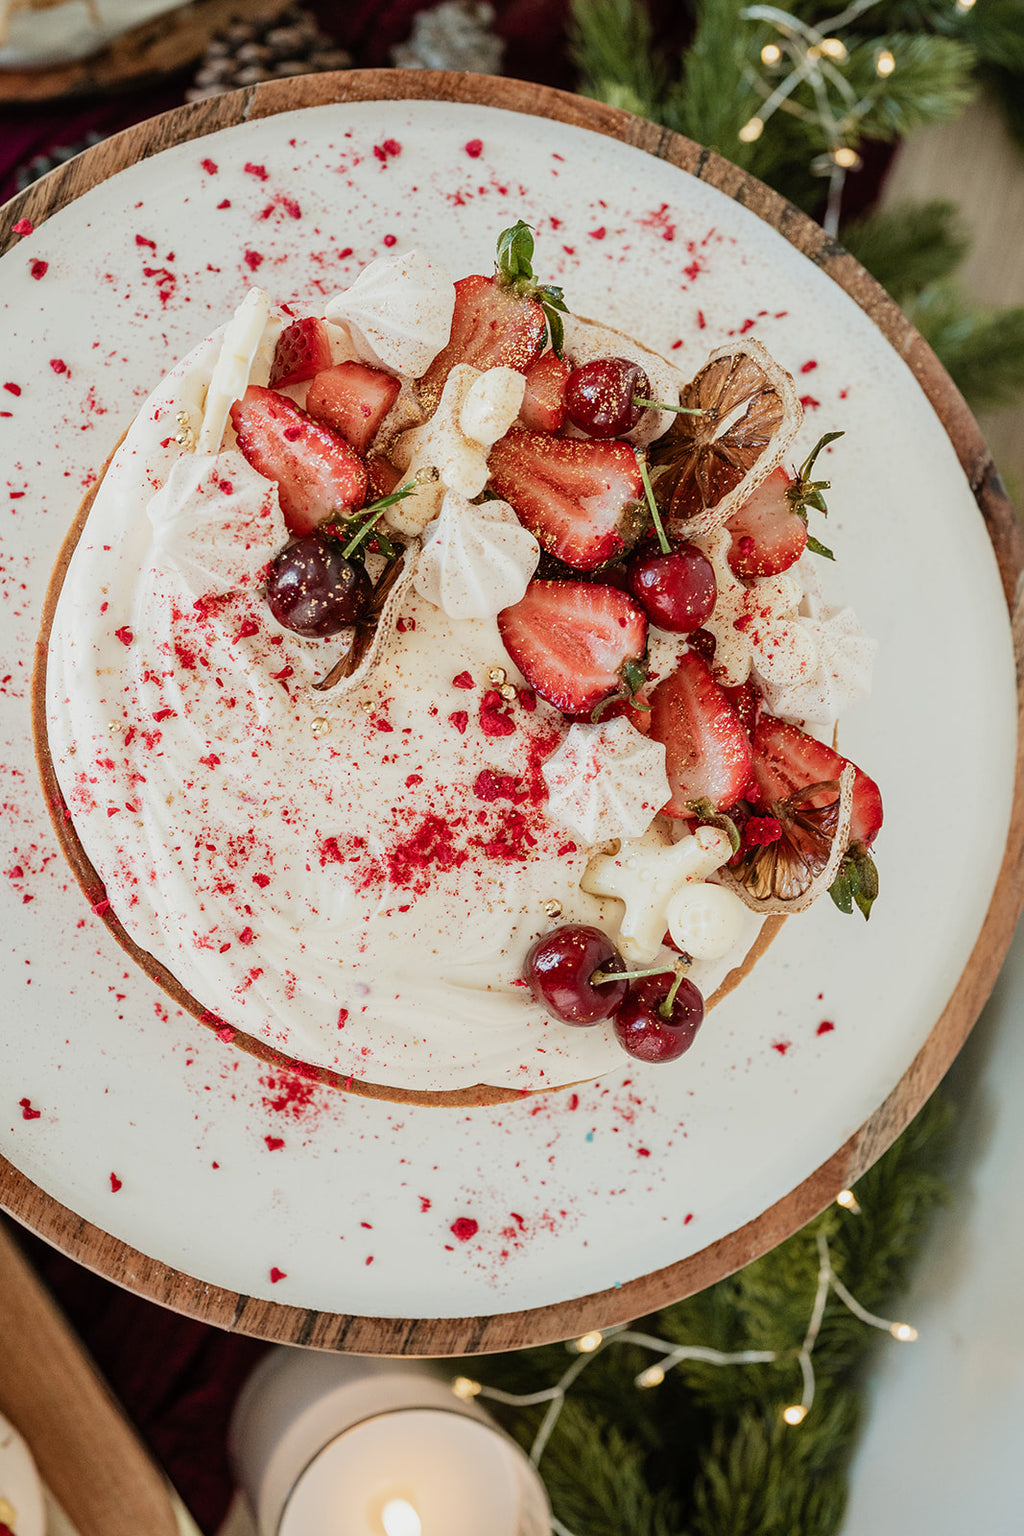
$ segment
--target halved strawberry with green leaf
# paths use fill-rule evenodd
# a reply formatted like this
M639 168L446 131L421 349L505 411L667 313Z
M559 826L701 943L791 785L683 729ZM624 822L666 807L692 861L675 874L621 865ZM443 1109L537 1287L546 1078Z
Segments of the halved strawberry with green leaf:
M530 228L521 220L498 236L496 269L493 276L472 275L455 282L455 304L449 340L420 381L421 396L430 409L438 400L451 368L457 363L467 363L482 370L498 365L525 372L541 355L550 332L553 349L560 354L562 334L560 312L566 311L561 288L538 283L532 268L534 241Z
M839 777L850 761L790 723L762 713L752 735L752 769L760 811L778 820L781 835L768 845L746 848L731 872L757 897L796 900L831 860L839 803ZM882 802L877 784L854 765L852 812L846 850L829 893L842 910L850 912L854 902L867 917L878 888L877 870L868 852L883 822Z
M337 431L360 454L366 453L400 392L400 381L386 372L355 361L346 361L317 372L310 385L305 404L306 413Z
M528 430L555 434L563 428L566 417L565 391L572 370L570 365L551 348L526 370L526 384L519 417L521 424Z
M233 405L230 412L239 450L256 471L277 483L281 509L290 531L301 537L336 512L361 507L366 501L367 473L364 464L346 441L329 427L310 418L287 397L267 388L249 385L243 398Z
M639 463L631 446L621 442L560 438L513 427L493 448L488 461L491 487L514 508L524 526L530 530L547 552L567 564L583 571L593 570L631 546L646 520L646 505Z
M269 383L272 388L299 383L312 378L319 371L330 366L332 358L329 334L325 321L308 316L294 321L283 330L277 340L270 371Z
M566 581L533 580L520 602L499 612L496 622L508 654L536 692L568 716L591 714L603 703L614 698L633 699L645 680L644 656L647 639L647 620L642 610L629 596L615 587Z
M745 795L751 776L751 744L738 714L700 656L690 650L682 655L675 672L658 684L651 695L651 738L665 744L667 773L672 792L663 812L674 817L707 817L706 801L717 811L726 811Z
M825 446L842 436L843 432L830 432L823 436L795 475L791 475L780 464L724 524L733 536L727 559L735 575L746 578L770 576L786 570L798 561L806 548L829 559L834 558L832 552L807 531L807 509L812 508L828 515L823 493L831 482L811 480L815 460Z

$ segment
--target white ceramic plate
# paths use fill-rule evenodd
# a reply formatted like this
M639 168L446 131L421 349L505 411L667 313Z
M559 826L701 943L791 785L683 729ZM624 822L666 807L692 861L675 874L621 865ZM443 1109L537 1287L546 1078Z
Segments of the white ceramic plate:
M218 1287L297 1306L374 1318L465 1317L541 1307L618 1285L693 1254L765 1211L827 1159L874 1112L920 1049L961 975L985 916L1005 843L1013 790L1016 707L1008 617L988 536L946 433L905 365L849 296L744 206L666 163L590 131L485 106L367 101L287 112L208 135L132 166L57 213L0 261L5 341L0 396L0 544L2 857L4 1027L0 1033L0 1152L49 1195L144 1254ZM628 1067L598 1082L493 1110L408 1109L269 1079L267 1070L170 1007L93 917L61 860L36 783L28 729L29 669L45 582L82 492L165 369L230 312L255 277L278 298L316 306L390 245L423 247L457 274L490 270L496 233L520 216L538 229L537 269L564 286L570 307L624 329L695 372L712 346L749 329L793 372L809 401L799 450L830 428L847 430L822 467L833 481L827 539L838 559L822 573L830 597L849 601L881 644L874 697L843 720L841 746L882 784L887 820L877 846L883 890L869 926L825 903L788 925L747 983L712 1015L691 1053L671 1068Z

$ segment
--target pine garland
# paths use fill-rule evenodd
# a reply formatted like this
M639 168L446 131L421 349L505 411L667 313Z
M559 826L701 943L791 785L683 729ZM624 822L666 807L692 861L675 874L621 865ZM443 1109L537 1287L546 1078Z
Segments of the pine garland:
M801 1395L797 1360L721 1368L694 1360L680 1364L657 1388L640 1389L634 1379L651 1361L638 1345L609 1343L588 1365L571 1390L539 1464L557 1521L577 1536L835 1536L845 1507L847 1469L859 1421L861 1379L880 1338L830 1297L814 1354L818 1391L812 1411L797 1428L784 1423L781 1409ZM789 1240L735 1275L635 1326L661 1338L723 1350L762 1349L796 1350L806 1330L817 1279L819 1231L826 1232L834 1268L864 1307L881 1312L904 1286L935 1209L947 1196L942 1172L951 1146L952 1109L936 1096L856 1187L859 1216L832 1206ZM488 1385L520 1395L549 1386L565 1372L566 1350L562 1345L463 1362L466 1372ZM529 1450L545 1409L494 1409L511 1433Z
M761 50L782 35L752 0L694 0L692 39L679 57L671 58L655 44L650 19L642 0L573 0L571 46L585 93L651 119L715 149L813 215L822 216L823 182L838 125L845 148L870 141L890 142L920 128L956 119L982 79L1005 97L1011 127L1024 147L1024 0L981 0L964 12L949 0L877 0L843 25L842 78L856 102L855 111L843 95L823 117L820 100L806 81L790 92L759 134L748 136L771 88ZM899 302L935 351L972 408L979 411L1013 403L1024 393L1024 307L998 311L969 303L953 276L968 246L949 204L929 203L877 214L839 228L839 238ZM814 25L836 15L836 8L819 0L797 0L786 7L791 15ZM891 55L891 70L878 73L881 54Z

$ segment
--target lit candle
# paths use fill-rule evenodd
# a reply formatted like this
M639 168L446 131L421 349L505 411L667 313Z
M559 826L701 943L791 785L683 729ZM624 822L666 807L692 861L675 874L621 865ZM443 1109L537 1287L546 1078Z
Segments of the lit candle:
M550 1514L541 1480L518 1446L474 1402L455 1395L447 1379L422 1364L313 1353L281 1347L263 1361L242 1394L231 1429L231 1450L239 1480L256 1514L259 1536L481 1536L551 1536Z

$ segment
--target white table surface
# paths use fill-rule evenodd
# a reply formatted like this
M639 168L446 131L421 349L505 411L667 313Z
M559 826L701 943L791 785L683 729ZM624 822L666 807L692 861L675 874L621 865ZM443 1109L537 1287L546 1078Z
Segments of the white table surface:
M920 1330L913 1346L882 1348L870 1376L864 1435L852 1469L850 1504L841 1536L965 1536L1018 1536L1024 1529L1021 1471L1024 1445L1024 1225L1019 1216L1024 1170L1024 925L1018 931L989 1005L946 1082L959 1116L959 1144L952 1172L952 1200L939 1216L917 1266L912 1289L897 1311Z

